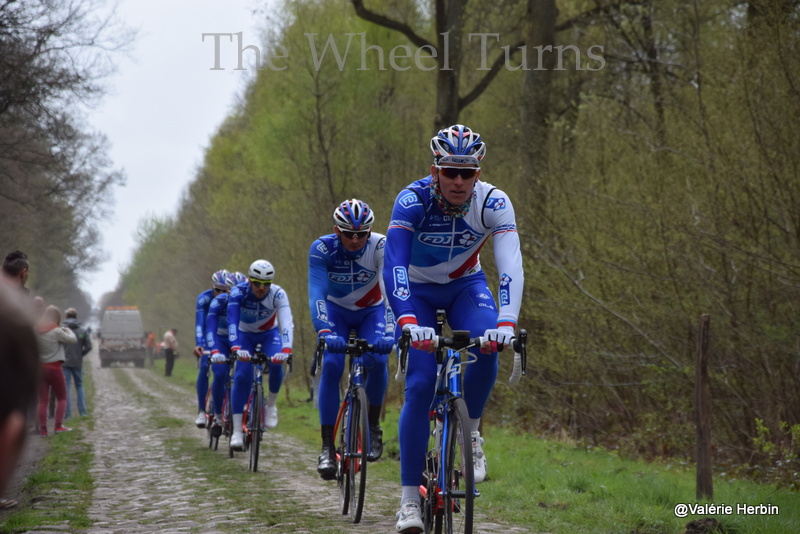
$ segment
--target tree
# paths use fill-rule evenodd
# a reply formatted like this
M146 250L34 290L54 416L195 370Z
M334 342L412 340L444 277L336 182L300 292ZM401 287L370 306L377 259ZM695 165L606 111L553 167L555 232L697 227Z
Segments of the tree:
M106 216L111 188L124 182L123 173L114 169L106 155L107 143L103 135L87 132L78 117L84 106L95 102L102 94L101 80L113 70L110 53L121 49L133 36L115 24L113 12L103 18L96 18L103 5L97 0L78 0L70 2L0 0L0 208L5 216L19 223L13 230L7 225L0 229L2 242L13 242L32 253L32 260L36 263L35 250L47 251L47 261L39 261L33 282L53 289L52 284L68 272L68 283L74 283L76 273L94 268L99 260L97 223Z

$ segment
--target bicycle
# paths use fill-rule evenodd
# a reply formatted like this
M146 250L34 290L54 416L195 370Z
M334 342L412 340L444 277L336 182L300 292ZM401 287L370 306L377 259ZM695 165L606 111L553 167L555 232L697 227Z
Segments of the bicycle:
M430 417L433 424L432 443L427 452L423 482L420 486L420 496L422 503L422 516L425 534L432 532L436 534L472 534L474 498L480 495L475 486L471 438L467 406L462 396L463 372L465 366L477 360L476 356L468 352L470 348L479 346L484 342L481 337L470 338L469 331L452 331L453 337L440 336L446 320L444 310L437 310L436 338L435 338L437 369L435 397L431 405ZM526 371L526 353L527 331L522 329L511 345L515 352L514 368L510 381L514 384ZM400 372L405 372L410 344L410 334L405 330L399 342Z
M364 353L374 352L374 347L364 339L356 339L356 331L351 331L344 352L349 358L349 374L347 387L334 428L336 439L336 478L340 496L340 508L342 516L349 514L354 523L359 523L362 516L365 495L368 455L371 437L368 421L368 402L364 385ZM319 340L314 358L314 368L318 373L325 347L325 340Z
M243 450L249 453L249 470L257 472L259 459L260 445L266 430L266 410L262 378L263 372L269 373L269 368L265 366L268 362L283 363L279 360L269 357L261 351L261 344L255 347L254 353L250 360L253 364L253 383L250 395L243 411ZM286 360L288 368L288 373L291 374L291 355ZM229 447L229 455L233 457L233 448Z

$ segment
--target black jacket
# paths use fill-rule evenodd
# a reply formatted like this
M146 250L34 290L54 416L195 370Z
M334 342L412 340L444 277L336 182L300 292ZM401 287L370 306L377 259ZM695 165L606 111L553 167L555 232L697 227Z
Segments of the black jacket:
M77 319L72 318L68 318L63 321L63 326L67 327L73 330L77 338L77 343L65 345L65 350L66 358L63 367L81 367L83 356L89 352L92 348L92 344L90 336Z

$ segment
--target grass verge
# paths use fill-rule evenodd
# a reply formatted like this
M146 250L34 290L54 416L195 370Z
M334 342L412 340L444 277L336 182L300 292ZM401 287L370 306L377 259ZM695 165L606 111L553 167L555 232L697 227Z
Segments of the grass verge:
M485 451L488 459L489 477L478 488L482 494L476 501L476 512L484 514L491 519L527 528L532 532L546 532L554 534L684 534L690 522L706 518L715 518L729 534L782 534L800 532L800 493L742 480L729 481L717 476L713 501L696 501L695 496L695 474L693 466L664 463L650 463L620 458L617 454L604 450L587 450L567 444L516 433L508 429L492 427L484 429ZM308 402L281 403L281 432L302 440L311 446L319 447L320 441L317 413ZM384 423L385 460L369 465L369 478L377 477L397 484L398 501L400 492L397 429L399 410L389 409ZM710 504L731 506L730 512L716 513L708 507L688 509L685 517L677 517L675 510L681 504L692 506ZM753 513L739 507L765 505Z
M22 490L20 506L6 514L0 526L0 533L16 533L52 526L71 531L89 528L92 524L88 514L92 501L94 482L90 472L93 459L93 445L84 439L84 430L93 425L91 417L77 417L69 420L69 426L74 430L44 438L29 435L29 439L48 439L49 451L38 465L36 472L29 477ZM91 413L94 388L90 369L87 364L84 368L84 386L88 408ZM73 402L73 409L77 412L77 407Z

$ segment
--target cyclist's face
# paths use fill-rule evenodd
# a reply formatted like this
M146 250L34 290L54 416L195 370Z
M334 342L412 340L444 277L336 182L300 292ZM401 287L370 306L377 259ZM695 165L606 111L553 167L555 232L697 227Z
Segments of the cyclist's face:
M471 172L471 166L460 164L449 164L446 168L441 169L434 165L431 166L431 172L434 182L438 182L440 190L445 199L451 204L455 206L463 205L471 196L481 172L479 168L475 173ZM461 168L466 169L463 173L458 173L457 169Z
M358 232L341 231L337 226L334 226L334 230L340 241L347 251L356 252L362 249L366 244L370 231Z
M250 280L250 286L253 293L258 299L262 299L266 296L269 291L270 287L269 283L264 284L264 283L257 281Z

